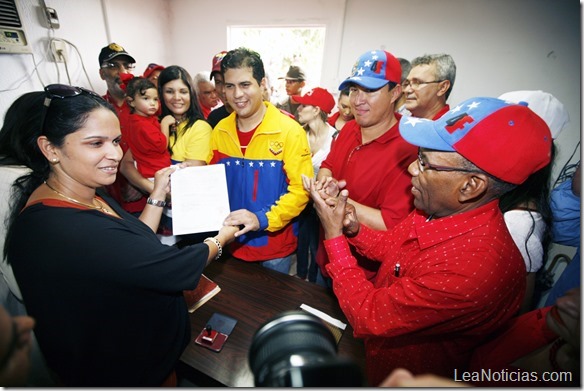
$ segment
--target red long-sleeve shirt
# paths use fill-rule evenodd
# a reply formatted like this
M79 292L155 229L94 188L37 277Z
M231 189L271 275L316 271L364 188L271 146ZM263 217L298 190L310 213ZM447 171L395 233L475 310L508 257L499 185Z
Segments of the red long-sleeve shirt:
M324 242L330 261L326 268L333 279L333 288L342 309L353 328L355 336L365 338L367 373L370 386L378 385L394 368L405 367L415 374L432 373L452 378L455 369L463 370L467 368L473 348L512 316L518 309L525 291L525 269L523 261L506 227L496 200L470 211L447 217L427 221L428 216L417 209L391 231L375 231L361 224L360 234L348 241L343 235ZM375 283L368 281L349 250L349 242L368 258L378 260L381 264Z

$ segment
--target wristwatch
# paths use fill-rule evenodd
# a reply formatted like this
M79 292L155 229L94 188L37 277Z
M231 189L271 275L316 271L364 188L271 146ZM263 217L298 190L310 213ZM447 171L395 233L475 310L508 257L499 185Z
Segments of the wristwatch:
M167 203L166 201L156 200L149 197L147 200L147 204L153 205L159 207L164 207L168 204Z

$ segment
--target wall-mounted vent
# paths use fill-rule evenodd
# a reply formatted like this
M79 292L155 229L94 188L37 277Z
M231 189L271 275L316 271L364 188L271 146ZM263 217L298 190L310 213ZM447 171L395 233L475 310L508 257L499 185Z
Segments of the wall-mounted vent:
M32 51L28 43L17 6L14 0L0 0L0 53L31 53Z

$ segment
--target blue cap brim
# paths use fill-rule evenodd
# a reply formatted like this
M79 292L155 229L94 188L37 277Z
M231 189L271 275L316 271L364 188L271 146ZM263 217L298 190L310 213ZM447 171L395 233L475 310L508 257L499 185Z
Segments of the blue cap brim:
M352 84L356 84L362 87L367 89L376 90L388 84L389 82L388 80L370 77L354 76L355 77L350 77L346 79L340 84L338 89L342 90L348 87Z
M399 130L402 137L409 143L419 147L441 151L453 152L455 149L451 145L441 138L435 128L435 121L413 117L403 116L399 123Z

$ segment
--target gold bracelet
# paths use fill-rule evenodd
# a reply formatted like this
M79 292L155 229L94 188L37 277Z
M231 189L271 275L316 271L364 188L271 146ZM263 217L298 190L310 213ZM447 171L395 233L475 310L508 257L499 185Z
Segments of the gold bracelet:
M205 239L204 240L203 242L211 241L217 246L218 250L218 252L214 259L215 260L219 259L221 257L222 253L222 246L220 242L217 238L213 237L209 237Z

